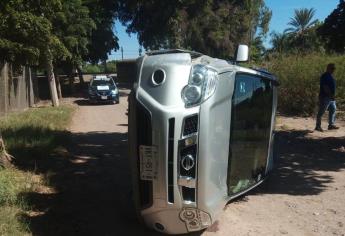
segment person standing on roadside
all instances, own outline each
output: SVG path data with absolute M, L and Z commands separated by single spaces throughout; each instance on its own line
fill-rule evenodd
M 336 68 L 335 69 L 335 64 L 332 63 L 327 65 L 327 71 L 321 76 L 320 81 L 319 105 L 319 108 L 317 116 L 316 126 L 315 130 L 322 132 L 323 132 L 323 130 L 321 126 L 321 120 L 323 115 L 328 109 L 329 113 L 329 123 L 328 130 L 332 130 L 339 129 L 339 127 L 335 126 L 336 104 L 335 98 L 336 84 L 333 74 Z

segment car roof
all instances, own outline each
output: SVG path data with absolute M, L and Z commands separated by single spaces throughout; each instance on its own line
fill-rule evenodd
M 112 78 L 105 75 L 97 75 L 92 78 L 95 80 L 108 80 L 112 79 Z

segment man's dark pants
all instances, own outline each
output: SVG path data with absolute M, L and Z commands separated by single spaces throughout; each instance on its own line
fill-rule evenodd
M 321 127 L 321 120 L 323 115 L 326 111 L 327 109 L 329 112 L 329 126 L 331 126 L 335 124 L 336 108 L 336 103 L 334 99 L 320 97 L 319 102 L 319 110 L 317 116 L 317 120 L 316 127 Z

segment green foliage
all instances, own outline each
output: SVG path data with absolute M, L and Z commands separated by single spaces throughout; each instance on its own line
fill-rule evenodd
M 100 65 L 96 64 L 97 65 L 90 64 L 86 64 L 82 69 L 83 73 L 91 74 L 95 74 L 102 73 L 102 69 Z
M 288 34 L 284 33 L 279 33 L 274 31 L 271 33 L 271 37 L 272 51 L 277 53 L 280 54 L 288 51 L 290 47 L 289 46 L 289 40 Z
M 89 9 L 85 6 L 83 4 L 81 0 L 62 0 L 62 7 L 61 12 L 59 12 L 53 20 L 53 28 L 55 33 L 64 45 L 68 50 L 71 56 L 67 62 L 75 66 L 82 64 L 83 59 L 88 53 L 88 46 L 92 30 L 95 29 L 95 24 L 93 20 L 89 17 Z M 55 60 L 59 60 L 61 58 L 55 58 Z
M 52 24 L 52 20 L 61 9 L 61 4 L 60 0 L 44 1 L 36 2 L 38 1 L 10 0 L 5 0 L 1 2 L 0 15 L 0 56 L 2 60 L 13 61 L 24 64 L 35 65 L 45 62 L 48 56 L 47 48 L 52 48 L 51 52 L 55 58 L 56 57 L 67 58 L 70 54 L 62 42 L 55 36 Z
M 279 93 L 278 108 L 280 112 L 288 114 L 299 115 L 310 115 L 316 112 L 319 89 L 319 80 L 321 75 L 326 69 L 327 64 L 335 62 L 337 69 L 334 76 L 335 76 L 337 83 L 337 92 L 336 97 L 338 108 L 344 111 L 345 107 L 345 56 L 317 54 L 299 55 L 288 55 L 282 54 L 278 57 L 272 58 L 264 66 L 266 67 L 277 76 L 281 84 L 279 88 Z
M 106 63 L 106 67 L 104 67 L 104 64 L 87 64 L 83 66 L 83 73 L 91 74 L 106 73 L 115 73 L 117 72 L 116 65 L 116 61 L 110 61 Z
M 296 9 L 295 14 L 291 19 L 288 25 L 292 26 L 284 31 L 283 33 L 272 32 L 271 37 L 272 49 L 268 51 L 278 54 L 283 53 L 290 53 L 294 54 L 299 53 L 308 54 L 316 51 L 320 52 L 324 52 L 324 43 L 320 37 L 317 33 L 317 29 L 320 27 L 321 23 L 318 21 L 313 19 L 315 12 L 314 8 L 308 9 L 305 8 L 301 9 Z
M 19 204 L 24 200 L 20 198 L 20 194 L 32 190 L 32 184 L 30 184 L 30 176 L 27 174 L 20 172 L 18 172 L 14 169 L 2 169 L 4 170 L 0 170 L 0 207 L 6 205 L 12 205 Z
M 104 72 L 109 73 L 116 73 L 117 71 L 116 65 L 116 61 L 110 61 L 106 63 L 106 71 Z
M 323 25 L 319 28 L 318 33 L 322 36 L 325 41 L 326 39 L 326 44 L 328 49 L 340 53 L 344 53 L 345 51 L 345 0 L 340 0 L 340 2 L 338 6 L 326 19 Z
M 15 61 L 24 64 L 45 66 L 51 59 L 56 66 L 72 68 L 81 65 L 85 59 L 97 62 L 101 60 L 107 59 L 108 53 L 112 50 L 118 48 L 117 39 L 113 31 L 113 24 L 116 16 L 117 6 L 118 2 L 109 0 L 90 0 L 86 1 L 80 0 L 43 0 L 39 1 L 31 0 L 3 0 L 0 4 L 0 60 Z
M 233 55 L 236 48 L 239 43 L 245 43 L 249 44 L 257 36 L 263 37 L 268 31 L 268 24 L 271 17 L 271 13 L 262 0 L 254 0 L 238 1 L 234 0 L 226 1 L 205 0 L 199 1 L 192 0 L 174 1 L 165 0 L 163 1 L 149 1 L 138 0 L 126 2 L 120 12 L 120 19 L 127 24 L 129 33 L 137 33 L 139 41 L 146 49 L 175 48 L 185 48 L 198 51 L 216 57 L 228 58 Z
M 114 22 L 118 14 L 120 1 L 108 0 L 84 0 L 83 3 L 89 10 L 90 16 L 94 23 L 96 28 L 92 32 L 88 46 L 88 55 L 84 56 L 84 60 L 89 61 L 95 64 L 101 61 L 106 61 L 108 58 L 108 54 L 113 50 L 119 50 L 118 39 L 114 30 Z
M 291 32 L 301 34 L 303 34 L 305 30 L 306 30 L 314 25 L 317 21 L 315 20 L 313 20 L 315 13 L 315 9 L 311 8 L 311 9 L 304 8 L 300 9 L 295 9 L 294 17 L 290 18 L 290 22 L 287 24 L 292 27 L 285 30 L 287 32 Z
M 25 64 L 37 64 L 40 56 L 42 45 L 49 41 L 52 27 L 48 19 L 42 16 L 36 14 L 33 10 L 28 8 L 21 0 L 6 0 L 1 3 L 2 5 L 0 9 L 0 56 L 2 60 L 15 61 Z

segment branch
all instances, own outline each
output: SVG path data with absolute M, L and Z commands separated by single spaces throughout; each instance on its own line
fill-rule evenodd
M 0 135 L 0 167 L 5 168 L 11 167 L 12 166 L 12 162 L 14 158 L 13 156 L 8 153 L 7 153 L 4 142 L 3 141 L 1 134 Z

